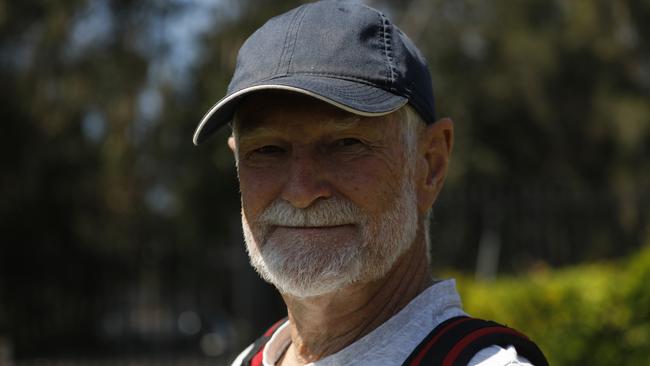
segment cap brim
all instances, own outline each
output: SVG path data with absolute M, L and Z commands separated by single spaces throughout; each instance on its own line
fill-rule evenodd
M 397 110 L 409 101 L 406 97 L 399 96 L 374 86 L 354 81 L 318 76 L 292 75 L 287 77 L 277 78 L 238 90 L 228 95 L 219 101 L 205 114 L 195 131 L 193 138 L 194 145 L 198 145 L 207 139 L 212 133 L 232 119 L 237 105 L 241 98 L 251 93 L 264 90 L 285 90 L 311 96 L 351 113 L 364 116 L 381 116 Z

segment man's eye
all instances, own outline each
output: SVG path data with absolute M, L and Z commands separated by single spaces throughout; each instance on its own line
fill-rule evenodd
M 334 141 L 334 145 L 336 147 L 348 147 L 357 145 L 362 143 L 361 141 L 355 138 L 345 138 Z
M 284 151 L 285 150 L 280 147 L 272 145 L 268 145 L 256 149 L 252 152 L 256 154 L 269 155 L 283 153 Z

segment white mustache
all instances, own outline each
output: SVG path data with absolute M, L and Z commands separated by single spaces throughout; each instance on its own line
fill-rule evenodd
M 360 209 L 355 205 L 347 200 L 335 197 L 319 200 L 310 206 L 304 209 L 296 208 L 286 201 L 281 199 L 276 200 L 267 208 L 263 212 L 258 218 L 258 222 L 262 224 L 278 226 L 299 227 L 314 227 L 335 226 L 359 223 L 363 221 L 365 217 Z

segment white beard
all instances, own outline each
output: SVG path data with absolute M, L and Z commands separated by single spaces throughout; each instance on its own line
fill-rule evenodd
M 334 197 L 316 202 L 306 209 L 297 209 L 284 200 L 278 199 L 265 209 L 255 223 L 250 224 L 242 209 L 242 224 L 245 241 L 251 264 L 264 279 L 277 287 L 280 292 L 302 298 L 317 296 L 332 292 L 358 282 L 366 282 L 381 278 L 387 274 L 401 254 L 407 250 L 415 240 L 417 228 L 417 206 L 412 169 L 405 164 L 403 179 L 400 190 L 394 200 L 392 207 L 378 217 L 370 217 L 349 201 Z M 324 245 L 316 245 L 308 238 L 300 236 L 282 242 L 268 240 L 269 227 L 274 225 L 289 226 L 330 226 L 352 224 L 357 228 L 357 239 L 336 246 Z

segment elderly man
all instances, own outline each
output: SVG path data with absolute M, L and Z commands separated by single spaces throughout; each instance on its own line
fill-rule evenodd
M 253 267 L 279 290 L 287 306 L 288 318 L 278 322 L 236 359 L 233 365 L 542 365 L 547 361 L 534 343 L 512 329 L 468 317 L 462 310 L 453 281 L 434 281 L 428 264 L 428 214 L 443 186 L 453 145 L 453 123 L 447 118 L 436 120 L 431 80 L 425 60 L 410 40 L 380 12 L 354 2 L 325 1 L 304 5 L 268 21 L 245 42 L 238 55 L 237 66 L 226 96 L 207 112 L 194 134 L 196 145 L 221 126 L 231 121 L 232 135 L 227 141 L 236 158 L 242 203 L 242 222 L 246 246 Z

